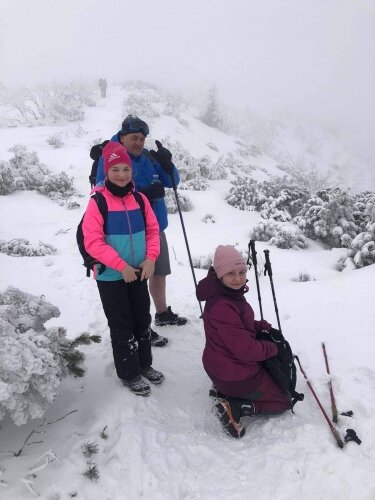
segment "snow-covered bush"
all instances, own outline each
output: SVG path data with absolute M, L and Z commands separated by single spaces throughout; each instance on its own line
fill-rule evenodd
M 17 425 L 22 425 L 32 418 L 42 417 L 48 407 L 54 400 L 57 394 L 57 389 L 62 378 L 71 373 L 78 376 L 83 376 L 84 370 L 76 365 L 84 359 L 84 354 L 76 349 L 77 345 L 94 341 L 100 341 L 100 337 L 91 337 L 87 334 L 72 341 L 66 338 L 66 329 L 59 327 L 45 328 L 44 323 L 50 319 L 60 315 L 59 309 L 46 301 L 43 296 L 37 297 L 9 286 L 5 293 L 0 293 L 0 420 L 8 413 Z
M 367 223 L 367 229 L 356 236 L 352 239 L 350 235 L 344 234 L 341 238 L 342 246 L 348 248 L 347 255 L 343 255 L 339 260 L 336 267 L 341 271 L 346 268 L 361 268 L 375 263 L 375 219 L 374 222 Z
M 207 214 L 200 220 L 204 223 L 216 223 L 216 219 L 214 215 L 212 214 Z
M 239 178 L 231 183 L 233 185 L 225 199 L 229 205 L 230 205 L 241 210 L 246 210 L 251 211 L 255 209 L 255 205 L 257 200 L 259 187 L 259 183 L 253 179 L 249 178 Z
M 9 149 L 15 155 L 7 162 L 0 162 L 0 195 L 6 195 L 15 191 L 26 190 L 35 190 L 55 200 L 66 200 L 75 194 L 75 189 L 73 183 L 73 178 L 68 176 L 65 172 L 54 174 L 44 165 L 40 163 L 36 151 L 30 152 L 23 144 L 18 144 Z
M 193 256 L 192 259 L 193 267 L 199 269 L 207 269 L 207 270 L 211 267 L 213 259 L 213 255 L 212 254 L 208 254 L 208 255 L 201 256 L 197 257 L 198 256 Z
M 361 229 L 359 230 L 365 231 L 367 226 L 369 222 L 375 221 L 375 193 L 370 191 L 354 194 L 353 213 L 354 218 L 356 225 Z
M 269 242 L 270 244 L 283 249 L 291 249 L 289 248 L 298 249 L 302 249 L 307 248 L 308 245 L 307 240 L 300 231 L 290 228 L 279 225 L 276 230 L 275 235 L 270 238 Z
M 261 183 L 258 188 L 255 203 L 256 210 L 260 211 L 262 217 L 266 219 L 270 218 L 281 221 L 287 221 L 297 215 L 304 203 L 308 198 L 308 192 L 290 182 L 287 177 L 274 177 Z
M 304 271 L 300 271 L 297 277 L 296 278 L 292 278 L 291 281 L 298 282 L 302 282 L 315 281 L 315 277 L 314 279 L 308 272 Z
M 84 113 L 83 106 L 93 106 L 95 102 L 92 97 L 94 93 L 93 87 L 87 84 L 80 82 L 72 82 L 64 84 L 55 84 L 51 86 L 39 86 L 34 88 L 20 87 L 9 89 L 5 87 L 1 87 L 0 92 L 0 105 L 2 105 L 5 111 L 7 120 L 7 125 L 24 125 L 47 124 L 55 123 L 63 121 L 76 121 L 84 119 Z
M 333 189 L 329 188 L 318 192 L 316 197 L 311 198 L 305 203 L 295 221 L 306 236 L 316 240 L 322 241 L 332 247 L 341 247 L 341 236 L 346 233 L 353 238 L 358 232 L 358 228 L 355 223 L 353 212 L 353 197 L 346 191 L 339 188 Z
M 49 136 L 46 141 L 46 142 L 54 148 L 56 149 L 61 148 L 64 144 L 60 134 L 55 134 L 50 136 Z
M 201 176 L 205 178 L 212 178 L 210 177 L 212 170 L 216 167 L 212 161 L 212 160 L 208 155 L 204 155 L 197 160 L 198 165 Z
M 279 225 L 272 220 L 267 221 L 263 221 L 259 222 L 256 226 L 254 226 L 250 232 L 250 239 L 258 241 L 269 241 L 276 233 L 278 229 Z
M 0 253 L 4 253 L 10 256 L 15 256 L 20 257 L 24 256 L 29 257 L 50 255 L 56 253 L 57 249 L 51 245 L 43 242 L 39 241 L 38 245 L 32 245 L 27 239 L 19 238 L 8 241 L 0 240 Z
M 166 194 L 164 200 L 166 205 L 167 211 L 170 214 L 177 213 L 178 209 L 174 192 L 172 189 L 166 189 Z M 178 193 L 179 206 L 181 210 L 186 212 L 192 210 L 193 206 L 189 198 L 185 194 Z
M 179 184 L 179 189 L 182 190 L 205 191 L 210 188 L 206 180 L 202 177 L 197 176 L 196 178 L 193 178 Z

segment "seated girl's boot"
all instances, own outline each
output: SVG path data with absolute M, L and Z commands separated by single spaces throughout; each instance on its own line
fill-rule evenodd
M 218 417 L 223 426 L 224 431 L 229 435 L 235 438 L 239 438 L 243 437 L 245 433 L 245 429 L 240 423 L 240 417 L 237 411 L 233 412 L 232 407 L 230 403 L 227 399 L 223 399 L 215 405 L 215 410 Z

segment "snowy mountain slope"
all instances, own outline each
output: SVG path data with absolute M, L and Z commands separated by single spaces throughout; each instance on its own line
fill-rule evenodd
M 107 327 L 94 281 L 86 278 L 75 243 L 75 230 L 85 206 L 89 189 L 88 178 L 91 165 L 87 152 L 95 139 L 109 137 L 118 130 L 123 117 L 123 90 L 114 87 L 96 108 L 88 108 L 79 138 L 76 125 L 6 129 L 1 129 L 0 154 L 6 160 L 8 147 L 19 141 L 36 150 L 42 162 L 55 172 L 67 168 L 82 196 L 80 210 L 69 210 L 34 192 L 18 192 L 0 198 L 0 209 L 2 214 L 1 239 L 24 237 L 36 242 L 40 239 L 57 247 L 57 254 L 39 258 L 18 258 L 0 254 L 1 288 L 13 285 L 36 295 L 42 294 L 61 310 L 61 316 L 48 323 L 65 326 L 72 337 L 86 330 L 103 336 L 102 343 L 86 347 L 85 378 L 77 380 L 67 379 L 61 384 L 59 397 L 45 415 L 50 423 L 74 410 L 78 410 L 60 421 L 42 428 L 46 433 L 34 439 L 43 443 L 27 446 L 19 457 L 0 453 L 0 479 L 8 485 L 0 490 L 4 499 L 34 498 L 22 480 L 42 455 L 50 450 L 59 458 L 31 476 L 32 486 L 45 499 L 81 498 L 182 500 L 258 498 L 329 500 L 333 499 L 370 500 L 375 496 L 373 473 L 375 434 L 372 415 L 375 409 L 375 376 L 372 357 L 375 342 L 372 332 L 375 316 L 372 304 L 374 266 L 338 274 L 334 267 L 340 250 L 327 250 L 312 241 L 308 249 L 299 251 L 270 248 L 277 299 L 283 330 L 301 361 L 328 412 L 330 408 L 327 381 L 320 343 L 325 340 L 329 354 L 337 403 L 340 411 L 352 409 L 355 417 L 341 417 L 337 427 L 344 432 L 352 426 L 364 442 L 360 446 L 350 442 L 343 451 L 337 447 L 324 419 L 300 374 L 297 388 L 305 393 L 305 402 L 297 404 L 295 411 L 276 418 L 247 419 L 247 435 L 240 441 L 234 441 L 223 434 L 208 397 L 209 382 L 201 363 L 204 334 L 178 213 L 170 215 L 167 233 L 171 253 L 172 275 L 168 280 L 168 298 L 173 309 L 190 318 L 186 326 L 158 330 L 170 338 L 168 347 L 153 350 L 154 366 L 165 373 L 167 381 L 160 387 L 154 387 L 150 399 L 137 398 L 122 387 L 115 376 Z M 212 253 L 218 243 L 235 244 L 246 252 L 251 227 L 261 219 L 258 213 L 240 211 L 225 203 L 224 198 L 229 188 L 228 180 L 209 181 L 211 190 L 187 193 L 193 204 L 193 211 L 182 213 L 193 259 Z M 152 124 L 152 137 L 179 141 L 195 156 L 210 154 L 214 162 L 221 155 L 236 149 L 235 139 L 199 123 L 193 115 L 185 115 L 188 131 L 171 116 L 162 116 Z M 33 421 L 19 428 L 6 418 L 0 428 L 0 452 L 19 449 L 29 433 L 41 421 Z M 101 475 L 96 482 L 82 476 L 88 461 L 81 452 L 81 445 L 96 441 L 99 451 L 91 458 Z M 261 276 L 260 281 L 265 317 L 277 325 L 268 278 Z M 63 134 L 65 145 L 57 151 L 48 146 L 45 139 L 57 130 Z M 252 269 L 248 274 L 250 289 L 248 299 L 259 318 L 254 274 Z M 253 158 L 260 166 L 269 165 L 270 171 L 277 165 L 272 157 Z M 305 270 L 316 280 L 303 283 L 290 281 Z M 209 213 L 215 215 L 216 223 L 206 224 L 200 220 Z M 260 266 L 266 243 L 257 243 Z M 197 281 L 206 275 L 206 270 L 195 269 Z M 216 154 L 206 144 L 214 143 L 219 150 Z M 105 427 L 108 439 L 99 436 Z

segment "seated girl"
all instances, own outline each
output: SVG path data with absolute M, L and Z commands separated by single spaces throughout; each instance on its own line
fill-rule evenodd
M 261 362 L 277 356 L 277 348 L 274 343 L 257 339 L 257 334 L 263 330 L 268 330 L 272 327 L 267 321 L 255 321 L 253 309 L 243 296 L 248 290 L 246 283 L 247 266 L 243 257 L 232 245 L 219 245 L 214 253 L 213 266 L 209 270 L 206 278 L 199 282 L 197 288 L 197 298 L 201 301 L 206 301 L 203 314 L 206 343 L 202 359 L 205 370 L 214 385 L 209 395 L 216 396 L 215 409 L 225 431 L 236 439 L 245 435 L 245 429 L 240 422 L 240 417 L 256 415 L 263 413 L 274 414 L 281 413 L 291 408 L 290 401 L 262 365 Z

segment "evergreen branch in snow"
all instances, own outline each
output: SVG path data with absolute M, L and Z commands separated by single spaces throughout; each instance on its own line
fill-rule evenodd
M 95 464 L 91 464 L 88 468 L 83 474 L 86 477 L 91 480 L 98 480 L 100 476 L 99 472 L 96 465 Z

